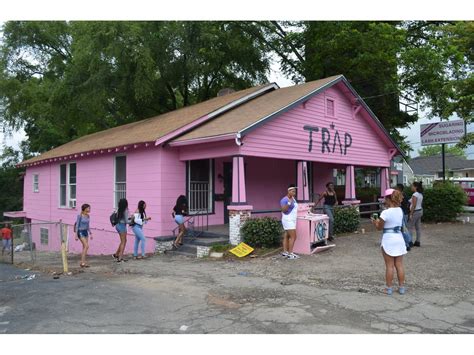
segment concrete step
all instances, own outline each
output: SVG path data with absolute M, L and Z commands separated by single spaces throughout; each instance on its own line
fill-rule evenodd
M 184 244 L 193 245 L 207 246 L 211 246 L 217 244 L 221 245 L 228 244 L 229 242 L 229 238 L 227 237 L 215 238 L 208 238 L 202 237 L 194 238 L 184 237 L 183 240 Z

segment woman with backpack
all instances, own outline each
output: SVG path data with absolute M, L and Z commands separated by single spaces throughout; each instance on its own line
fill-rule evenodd
M 145 248 L 146 240 L 143 231 L 143 225 L 147 223 L 152 218 L 146 216 L 146 202 L 142 200 L 138 202 L 138 207 L 134 214 L 132 218 L 131 226 L 135 235 L 134 254 L 133 252 L 134 259 L 138 260 L 146 258 L 145 252 Z M 138 256 L 138 248 L 141 241 L 141 256 Z
M 124 250 L 126 245 L 127 239 L 127 224 L 129 224 L 129 220 L 128 201 L 125 199 L 120 199 L 118 205 L 118 209 L 115 216 L 117 223 L 115 227 L 120 237 L 120 243 L 118 248 L 115 254 L 113 254 L 113 258 L 118 262 L 125 262 L 129 260 L 123 258 Z
M 81 213 L 77 217 L 75 225 L 76 239 L 81 241 L 82 245 L 82 249 L 80 267 L 82 268 L 90 266 L 86 262 L 86 257 L 89 246 L 88 238 L 92 239 L 92 234 L 90 228 L 90 204 L 83 204 L 81 207 Z
M 184 195 L 180 195 L 177 200 L 176 204 L 173 208 L 172 216 L 179 227 L 179 233 L 174 242 L 173 241 L 173 246 L 175 249 L 183 245 L 182 240 L 186 232 L 185 221 L 185 217 L 188 213 L 188 203 L 186 198 Z

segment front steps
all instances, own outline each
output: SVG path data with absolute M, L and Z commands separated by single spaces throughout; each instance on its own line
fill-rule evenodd
M 172 250 L 172 243 L 176 237 L 170 236 L 160 237 L 154 238 L 156 243 L 156 253 L 171 253 L 175 255 L 179 255 L 196 258 L 198 255 L 201 246 L 201 254 L 203 249 L 208 248 L 212 246 L 217 244 L 224 245 L 229 243 L 229 236 L 225 235 L 212 233 L 208 232 L 204 232 L 198 237 L 184 236 L 183 241 L 184 245 L 183 245 L 176 250 Z

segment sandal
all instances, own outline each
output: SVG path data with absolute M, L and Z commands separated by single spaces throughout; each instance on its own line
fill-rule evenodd
M 80 263 L 80 267 L 83 268 L 87 268 L 91 266 L 85 263 Z
M 393 294 L 393 290 L 392 287 L 386 287 L 386 293 L 387 295 L 391 295 Z
M 114 260 L 115 260 L 119 259 L 117 255 L 115 254 L 112 255 L 112 256 Z
M 403 287 L 399 287 L 398 291 L 400 295 L 401 295 L 405 294 L 406 290 L 405 287 L 401 286 Z
M 140 260 L 144 258 L 141 256 L 135 256 L 134 259 L 136 260 Z

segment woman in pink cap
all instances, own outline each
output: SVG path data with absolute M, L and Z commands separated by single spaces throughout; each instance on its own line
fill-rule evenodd
M 386 268 L 386 294 L 392 295 L 393 268 L 396 268 L 399 287 L 398 291 L 401 295 L 405 293 L 404 281 L 405 279 L 403 261 L 403 255 L 407 253 L 405 242 L 402 234 L 403 216 L 403 212 L 400 206 L 404 196 L 399 191 L 392 189 L 385 190 L 385 205 L 387 208 L 381 213 L 380 218 L 376 219 L 372 218 L 372 222 L 378 230 L 383 230 L 381 245 L 382 252 Z

